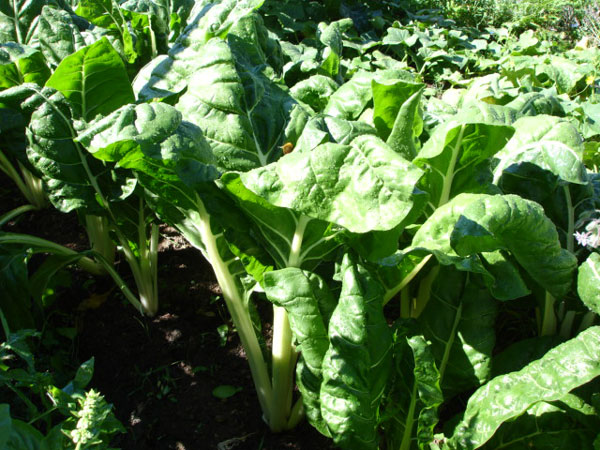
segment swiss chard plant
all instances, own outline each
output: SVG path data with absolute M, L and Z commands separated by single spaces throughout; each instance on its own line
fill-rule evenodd
M 131 266 L 145 310 L 155 312 L 157 230 L 151 214 L 172 225 L 210 262 L 248 359 L 264 420 L 274 432 L 294 427 L 302 417 L 344 449 L 401 448 L 571 448 L 591 448 L 598 435 L 598 286 L 598 142 L 595 49 L 575 49 L 569 59 L 556 54 L 556 45 L 529 31 L 515 36 L 512 29 L 447 29 L 444 19 L 413 16 L 407 24 L 399 22 L 400 8 L 393 2 L 326 2 L 200 1 L 166 9 L 158 3 L 84 1 L 74 11 L 106 32 L 64 58 L 44 81 L 12 85 L 0 93 L 0 102 L 23 115 L 28 137 L 27 161 L 44 179 L 50 201 L 58 207 L 104 218 Z M 272 303 L 272 337 L 265 340 L 255 302 Z M 130 83 L 128 73 L 149 55 L 150 60 Z

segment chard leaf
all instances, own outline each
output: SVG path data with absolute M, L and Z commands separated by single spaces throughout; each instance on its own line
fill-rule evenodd
M 496 339 L 494 325 L 497 313 L 497 305 L 486 289 L 478 286 L 468 274 L 460 273 L 451 266 L 441 268 L 432 288 L 429 301 L 418 319 L 426 339 L 431 341 L 431 350 L 435 358 L 440 376 L 440 384 L 446 397 L 480 385 L 489 380 L 491 369 L 491 358 Z
M 440 387 L 440 374 L 436 366 L 435 360 L 431 351 L 431 345 L 423 336 L 416 334 L 414 325 L 409 322 L 400 326 L 396 332 L 394 356 L 396 371 L 391 392 L 386 395 L 386 408 L 384 413 L 382 426 L 386 433 L 387 448 L 425 448 L 433 439 L 433 430 L 438 421 L 437 409 L 444 399 Z
M 501 448 L 511 450 L 516 450 L 526 448 L 533 448 L 543 450 L 568 450 L 574 448 L 591 448 L 599 425 L 596 410 L 573 395 L 569 394 L 557 402 L 550 403 L 540 402 L 532 406 L 524 414 L 513 421 L 503 424 L 484 448 Z
M 424 178 L 423 189 L 430 193 L 432 205 L 440 206 L 456 195 L 462 192 L 481 192 L 486 190 L 486 179 L 480 180 L 473 176 L 476 167 L 486 163 L 486 160 L 499 151 L 508 141 L 514 131 L 511 127 L 491 119 L 490 123 L 482 122 L 474 111 L 467 111 L 438 127 L 420 151 L 414 161 L 416 165 L 428 169 L 427 174 Z
M 365 136 L 354 139 L 351 145 L 322 144 L 310 152 L 301 152 L 289 154 L 269 166 L 252 170 L 241 175 L 242 181 L 247 188 L 274 205 L 291 209 L 305 215 L 337 224 L 357 233 L 362 233 L 374 230 L 388 230 L 399 224 L 409 213 L 413 207 L 412 195 L 414 187 L 422 172 L 398 155 L 378 139 Z
M 423 90 L 424 84 L 412 82 L 406 80 L 382 79 L 375 78 L 372 82 L 373 104 L 374 102 L 373 122 L 378 131 L 378 136 L 384 140 L 389 138 L 394 128 L 399 113 L 404 104 L 415 94 Z M 416 108 L 412 107 L 412 111 L 416 113 Z M 415 118 L 414 116 L 411 121 L 411 127 Z M 418 121 L 416 125 L 417 131 L 419 126 Z
M 78 51 L 63 60 L 46 83 L 46 87 L 51 87 L 63 93 L 72 105 L 75 117 L 88 121 L 99 115 L 106 116 L 125 104 L 134 102 L 134 95 L 123 63 L 119 55 L 105 37 L 97 42 Z
M 545 215 L 540 205 L 513 195 L 497 196 L 480 195 L 468 204 L 462 212 L 451 231 L 450 241 L 452 246 L 459 255 L 465 256 L 502 249 L 508 250 L 532 277 L 536 281 L 557 298 L 564 296 L 570 289 L 577 263 L 573 254 L 561 248 L 555 226 Z
M 501 177 L 505 171 L 509 171 L 512 177 L 526 178 L 525 173 L 526 167 L 521 168 L 518 166 L 527 163 L 534 164 L 543 169 L 549 171 L 561 180 L 566 182 L 578 184 L 586 184 L 588 180 L 585 167 L 582 161 L 583 155 L 583 147 L 579 133 L 573 125 L 563 119 L 551 116 L 540 115 L 532 117 L 524 117 L 514 122 L 515 133 L 504 149 L 496 155 L 500 162 L 494 170 L 494 179 L 496 183 L 501 182 Z
M 352 140 L 360 136 L 369 135 L 376 136 L 376 130 L 369 125 L 361 121 L 350 121 L 334 117 L 324 116 L 317 116 L 309 119 L 300 136 L 295 150 L 298 152 L 310 151 L 321 144 L 329 142 L 341 144 L 350 144 Z
M 206 58 L 201 56 L 204 52 L 204 45 L 213 38 L 225 39 L 231 27 L 242 18 L 261 6 L 264 0 L 226 0 L 219 2 L 198 2 L 190 14 L 188 25 L 165 56 L 157 58 L 144 68 L 138 75 L 134 88 L 140 100 L 148 100 L 154 98 L 161 98 L 180 93 L 187 87 L 189 76 L 197 72 L 197 70 L 207 64 Z
M 121 40 L 126 60 L 130 63 L 134 63 L 138 56 L 135 49 L 133 30 L 129 27 L 123 12 L 115 0 L 79 0 L 75 13 L 80 16 L 88 20 L 93 24 L 104 29 L 110 30 L 117 33 Z
M 106 165 L 87 156 L 85 150 L 72 140 L 76 137 L 72 122 L 71 105 L 61 93 L 50 88 L 40 89 L 31 85 L 27 85 L 29 97 L 23 104 L 24 109 L 33 111 L 27 133 L 30 145 L 27 149 L 28 158 L 34 167 L 43 174 L 48 190 L 49 199 L 56 208 L 65 213 L 77 209 L 92 215 L 105 215 L 103 200 L 110 202 L 122 200 L 131 194 L 135 185 L 135 179 L 127 178 L 126 174 L 114 172 L 112 165 Z
M 382 309 L 383 289 L 362 266 L 356 264 L 349 255 L 345 255 L 341 268 L 342 288 L 338 305 L 332 315 L 329 326 L 329 335 L 330 345 L 325 355 L 322 366 L 323 380 L 320 396 L 321 404 L 321 412 L 335 442 L 343 448 L 354 449 L 376 449 L 378 445 L 378 438 L 376 430 L 378 409 L 382 394 L 391 371 L 392 355 L 392 334 L 386 322 Z
M 263 287 L 268 299 L 276 305 L 286 309 L 296 344 L 296 350 L 301 352 L 297 367 L 297 383 L 303 398 L 303 402 L 309 422 L 323 434 L 327 436 L 331 436 L 321 414 L 319 394 L 323 379 L 322 372 L 322 365 L 325 354 L 329 347 L 328 328 L 329 320 L 335 307 L 336 303 L 325 282 L 316 274 L 295 268 L 287 268 L 265 273 Z
M 520 416 L 533 406 L 542 402 L 552 402 L 561 399 L 572 390 L 585 384 L 600 375 L 600 327 L 593 327 L 584 331 L 574 338 L 552 349 L 542 358 L 531 363 L 519 371 L 496 377 L 475 392 L 470 398 L 463 418 L 449 441 L 451 448 L 469 450 L 478 448 L 488 442 L 501 425 Z
M 413 160 L 417 153 L 415 141 L 422 132 L 423 125 L 423 121 L 418 111 L 423 90 L 422 88 L 409 97 L 399 110 L 391 132 L 386 142 L 397 152 L 409 160 Z
M 577 282 L 577 289 L 579 296 L 585 305 L 591 310 L 597 314 L 600 314 L 600 254 L 596 253 L 591 253 L 587 259 L 579 268 Z
M 372 98 L 371 81 L 373 78 L 373 74 L 365 71 L 359 71 L 347 82 L 337 89 L 329 99 L 323 113 L 332 116 L 348 120 L 357 120 L 369 102 Z
M 316 111 L 319 112 L 325 108 L 331 96 L 338 88 L 337 83 L 330 78 L 322 75 L 314 75 L 309 78 L 301 81 L 293 86 L 290 91 L 291 95 L 296 99 L 308 105 Z
M 50 70 L 47 66 L 42 53 L 36 49 L 14 43 L 0 43 L 0 90 L 5 89 L 25 83 L 32 83 L 40 85 L 44 84 L 50 75 Z
M 228 170 L 239 170 L 244 171 L 269 163 L 281 154 L 279 147 L 282 142 L 290 111 L 295 103 L 289 95 L 265 76 L 258 72 L 256 67 L 245 65 L 237 67 L 245 62 L 242 57 L 235 54 L 227 43 L 219 40 L 213 40 L 204 45 L 195 59 L 196 68 L 189 80 L 187 90 L 176 105 L 186 120 L 199 125 L 218 159 L 220 166 Z
M 326 222 L 298 215 L 289 209 L 275 206 L 269 203 L 246 188 L 242 182 L 239 174 L 231 173 L 225 173 L 219 181 L 227 192 L 233 196 L 238 206 L 256 224 L 262 245 L 269 253 L 279 268 L 294 267 L 313 268 L 341 244 L 335 239 L 340 230 Z
M 57 67 L 65 58 L 86 46 L 86 42 L 72 16 L 66 11 L 46 5 L 42 9 L 32 42 L 39 46 L 46 60 L 53 67 Z
M 35 19 L 40 13 L 46 1 L 42 0 L 7 0 L 0 3 L 0 42 L 15 42 L 21 44 L 28 44 L 31 36 L 30 33 L 35 23 Z

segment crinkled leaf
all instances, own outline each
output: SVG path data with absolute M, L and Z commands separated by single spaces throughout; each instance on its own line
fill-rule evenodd
M 431 350 L 435 357 L 440 374 L 440 383 L 445 395 L 449 396 L 480 385 L 489 380 L 491 369 L 491 358 L 496 339 L 494 324 L 497 313 L 497 305 L 489 293 L 471 280 L 472 275 L 461 273 L 451 267 L 442 267 L 432 288 L 429 301 L 418 319 L 426 339 L 431 340 Z
M 326 106 L 331 96 L 338 88 L 337 83 L 330 78 L 322 75 L 313 75 L 313 76 L 294 85 L 290 91 L 291 95 L 296 99 L 308 105 L 317 112 L 322 111 Z
M 227 173 L 221 177 L 220 182 L 228 193 L 234 197 L 238 206 L 256 225 L 263 246 L 270 254 L 278 268 L 284 268 L 292 265 L 297 267 L 312 268 L 317 265 L 340 244 L 335 238 L 339 231 L 329 223 L 319 220 L 300 217 L 289 209 L 272 205 L 246 188 L 242 182 L 239 174 Z M 300 247 L 296 249 L 296 255 L 292 262 L 292 247 L 295 240 L 300 243 Z M 300 236 L 302 241 L 297 241 Z
M 0 42 L 15 42 L 21 44 L 29 44 L 30 32 L 36 18 L 40 13 L 46 1 L 42 0 L 5 0 L 0 3 Z
M 478 197 L 464 209 L 451 231 L 451 244 L 458 254 L 464 256 L 501 249 L 510 251 L 514 257 L 536 281 L 559 299 L 568 292 L 572 284 L 577 262 L 573 254 L 561 248 L 555 226 L 546 216 L 543 210 L 538 204 L 513 195 L 497 196 L 482 196 Z
M 68 12 L 45 4 L 40 15 L 33 39 L 34 43 L 39 46 L 45 58 L 52 67 L 58 66 L 61 62 L 65 58 L 86 46 L 86 42 L 84 37 L 74 19 Z
M 330 345 L 325 355 L 322 368 L 323 372 L 323 380 L 320 397 L 321 403 L 321 412 L 335 442 L 343 448 L 354 449 L 376 449 L 378 445 L 378 436 L 376 431 L 378 407 L 387 381 L 390 375 L 392 359 L 392 334 L 386 322 L 382 309 L 383 289 L 362 266 L 356 264 L 350 256 L 346 255 L 341 267 L 342 287 L 339 302 L 331 317 L 329 328 Z
M 316 274 L 295 268 L 287 268 L 265 273 L 263 287 L 268 299 L 275 304 L 286 309 L 296 344 L 296 350 L 301 353 L 297 368 L 297 383 L 303 398 L 304 406 L 309 422 L 323 434 L 329 436 L 329 431 L 321 415 L 319 393 L 323 379 L 322 372 L 323 359 L 329 346 L 328 329 L 329 320 L 335 307 L 336 303 L 325 282 Z
M 520 371 L 496 377 L 479 389 L 470 398 L 463 419 L 456 429 L 450 441 L 451 448 L 468 450 L 478 448 L 489 440 L 503 423 L 510 421 L 520 416 L 537 403 L 559 400 L 572 390 L 590 381 L 600 375 L 600 327 L 593 327 L 584 331 L 574 338 L 552 349 L 542 358 L 532 362 Z
M 540 115 L 532 117 L 523 117 L 514 123 L 515 133 L 504 149 L 495 156 L 500 160 L 493 174 L 497 183 L 505 170 L 516 176 L 523 178 L 518 166 L 524 163 L 534 164 L 543 169 L 549 171 L 561 180 L 571 183 L 582 184 L 587 183 L 587 176 L 585 167 L 582 161 L 583 157 L 583 147 L 580 135 L 574 126 L 563 119 L 551 116 Z
M 577 290 L 580 297 L 586 306 L 597 314 L 600 314 L 600 254 L 593 252 L 579 268 L 577 282 Z
M 353 232 L 363 233 L 373 230 L 388 230 L 399 224 L 410 211 L 413 205 L 411 196 L 415 185 L 422 172 L 395 153 L 382 142 L 367 136 L 356 138 L 351 145 L 327 144 L 320 145 L 310 152 L 300 152 L 287 155 L 271 165 L 241 174 L 241 179 L 246 187 L 274 205 L 289 208 L 302 214 L 338 224 Z
M 476 166 L 483 164 L 506 144 L 514 131 L 511 127 L 503 124 L 498 119 L 487 117 L 480 118 L 478 111 L 468 110 L 438 127 L 420 151 L 414 161 L 417 165 L 428 169 L 422 188 L 431 194 L 431 203 L 438 206 L 445 203 L 451 198 L 462 192 L 480 192 L 485 189 L 486 180 L 477 180 L 473 173 Z M 490 122 L 486 123 L 487 118 Z

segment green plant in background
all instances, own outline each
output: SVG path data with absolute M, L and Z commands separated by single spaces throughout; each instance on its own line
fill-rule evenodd
M 93 359 L 82 364 L 71 381 L 62 388 L 58 388 L 51 373 L 38 371 L 35 366 L 36 360 L 31 348 L 31 341 L 40 337 L 39 333 L 27 329 L 11 332 L 3 316 L 0 316 L 7 339 L 0 344 L 0 444 L 2 448 L 20 449 L 25 448 L 82 449 L 107 449 L 115 434 L 124 432 L 124 428 L 112 413 L 112 405 L 106 403 L 102 395 L 93 390 L 85 390 L 93 375 Z

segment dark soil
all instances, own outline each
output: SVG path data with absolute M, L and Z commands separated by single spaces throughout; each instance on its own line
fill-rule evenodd
M 198 251 L 188 246 L 172 228 L 162 226 L 163 236 L 160 248 L 159 269 L 160 310 L 154 318 L 144 317 L 125 301 L 120 293 L 108 279 L 95 279 L 76 269 L 71 269 L 73 286 L 62 293 L 55 305 L 69 315 L 78 330 L 72 353 L 74 367 L 91 357 L 95 357 L 95 371 L 90 387 L 99 390 L 114 407 L 114 413 L 128 430 L 112 442 L 113 446 L 127 450 L 142 449 L 217 449 L 221 450 L 264 449 L 334 449 L 330 441 L 304 422 L 292 432 L 272 434 L 263 421 L 246 358 L 231 323 L 210 266 Z M 87 245 L 86 236 L 75 214 L 63 214 L 51 209 L 29 213 L 6 225 L 3 230 L 36 235 L 82 251 Z M 0 214 L 22 204 L 18 192 L 2 181 L 0 187 Z M 231 385 L 239 391 L 227 399 L 216 398 L 211 392 L 220 385 Z M 123 277 L 133 286 L 126 264 L 121 262 L 117 266 Z M 265 305 L 259 309 L 268 321 L 269 306 Z M 228 331 L 220 334 L 217 328 L 228 325 Z

